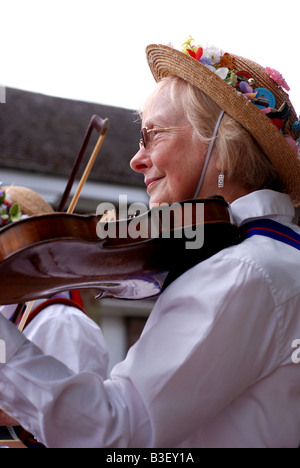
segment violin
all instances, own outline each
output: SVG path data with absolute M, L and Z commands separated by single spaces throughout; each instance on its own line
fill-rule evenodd
M 190 200 L 172 205 L 156 207 L 144 213 L 125 219 L 109 221 L 102 221 L 103 217 L 99 215 L 79 215 L 67 213 L 54 213 L 25 219 L 4 228 L 0 234 L 0 281 L 1 287 L 0 304 L 16 304 L 48 297 L 63 291 L 75 289 L 95 289 L 98 293 L 97 298 L 103 297 L 134 300 L 155 297 L 182 273 L 221 250 L 239 242 L 239 230 L 232 222 L 230 208 L 222 197 L 217 196 L 212 198 Z
M 75 215 L 74 211 L 81 192 L 95 161 L 109 127 L 109 120 L 93 115 L 91 119 L 57 212 L 21 220 L 2 229 L 0 233 L 0 282 L 1 286 L 0 305 L 19 304 L 19 310 L 23 304 L 29 301 L 27 315 L 35 300 L 47 298 L 61 292 L 77 289 L 96 289 L 98 298 L 104 297 L 124 299 L 142 299 L 156 297 L 175 279 L 185 271 L 219 251 L 240 241 L 239 229 L 232 223 L 230 208 L 223 198 L 218 196 L 202 199 L 194 199 L 171 205 L 165 205 L 122 219 L 109 220 L 104 213 L 93 215 Z M 98 140 L 67 211 L 63 212 L 91 136 L 94 129 L 98 132 Z

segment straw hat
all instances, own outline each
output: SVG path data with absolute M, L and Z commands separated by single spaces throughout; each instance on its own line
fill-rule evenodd
M 7 199 L 12 203 L 18 204 L 22 213 L 26 215 L 31 216 L 46 214 L 53 212 L 52 208 L 39 194 L 32 190 L 25 187 L 17 186 L 9 186 L 7 187 L 1 187 L 1 191 L 5 191 Z
M 278 172 L 285 189 L 291 196 L 296 206 L 300 204 L 300 162 L 283 133 L 293 138 L 293 144 L 297 134 L 294 129 L 298 129 L 300 123 L 295 124 L 297 116 L 287 94 L 283 89 L 283 85 L 289 90 L 281 74 L 274 70 L 263 67 L 252 61 L 233 54 L 221 53 L 218 57 L 219 63 L 213 63 L 205 51 L 198 46 L 192 46 L 191 39 L 185 43 L 185 49 L 181 52 L 169 46 L 150 44 L 146 49 L 147 60 L 152 73 L 157 82 L 168 76 L 177 76 L 187 81 L 201 90 L 215 102 L 229 115 L 240 123 L 256 140 Z M 269 112 L 269 116 L 261 110 L 264 106 L 258 107 L 247 95 L 247 85 L 252 87 L 254 99 L 258 97 L 268 98 L 265 112 Z M 285 122 L 280 123 L 281 111 L 287 117 Z M 288 113 L 284 112 L 283 108 L 288 109 Z M 244 85 L 240 86 L 243 80 Z

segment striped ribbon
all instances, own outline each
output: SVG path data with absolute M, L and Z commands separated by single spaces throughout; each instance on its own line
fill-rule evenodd
M 249 238 L 255 235 L 260 235 L 274 239 L 280 241 L 293 247 L 300 250 L 300 235 L 290 228 L 279 223 L 275 221 L 267 219 L 263 219 L 247 223 L 241 227 L 242 234 L 245 238 Z

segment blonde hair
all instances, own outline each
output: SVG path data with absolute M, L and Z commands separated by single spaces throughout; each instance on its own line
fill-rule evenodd
M 228 178 L 237 182 L 247 190 L 252 191 L 263 189 L 271 189 L 283 191 L 279 179 L 279 175 L 266 156 L 258 144 L 246 129 L 238 122 L 225 113 L 219 129 L 214 148 L 214 152 L 220 160 L 222 167 Z M 170 98 L 175 109 L 181 109 L 192 126 L 194 130 L 194 137 L 198 138 L 205 145 L 209 146 L 214 130 L 216 123 L 221 112 L 221 108 L 210 98 L 200 90 L 183 79 L 174 76 L 163 78 L 158 84 L 155 93 L 164 88 L 169 86 Z M 144 112 L 147 112 L 147 102 Z

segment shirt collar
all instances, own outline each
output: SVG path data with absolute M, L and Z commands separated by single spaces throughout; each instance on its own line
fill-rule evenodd
M 289 195 L 269 190 L 259 190 L 251 193 L 234 201 L 231 205 L 231 209 L 234 222 L 239 226 L 254 219 L 261 218 L 265 218 L 272 219 L 285 224 L 291 224 L 295 216 L 295 210 Z

